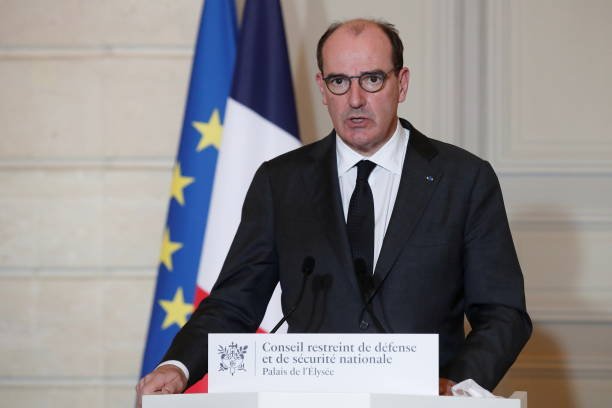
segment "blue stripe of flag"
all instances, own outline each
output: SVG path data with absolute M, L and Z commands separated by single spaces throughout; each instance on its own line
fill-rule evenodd
M 298 125 L 289 59 L 282 16 L 282 12 L 279 0 L 248 0 L 245 6 L 242 26 L 240 31 L 239 50 L 237 58 L 231 97 L 289 133 L 299 139 Z
M 196 151 L 202 135 L 194 126 L 194 122 L 208 123 L 216 109 L 221 121 L 224 116 L 226 103 L 230 90 L 235 59 L 237 34 L 235 5 L 233 0 L 206 0 L 201 20 L 193 62 L 188 96 L 177 159 L 183 176 L 194 178 L 194 182 L 183 189 L 185 203 L 181 205 L 175 198 L 170 198 L 167 220 L 164 230 L 168 231 L 172 242 L 180 243 L 182 247 L 172 254 L 172 271 L 160 262 L 149 328 L 141 372 L 143 376 L 153 370 L 160 361 L 180 327 L 177 323 L 162 329 L 167 312 L 160 305 L 160 301 L 171 301 L 176 295 L 178 288 L 182 288 L 185 303 L 193 304 L 202 245 L 218 154 L 215 145 Z

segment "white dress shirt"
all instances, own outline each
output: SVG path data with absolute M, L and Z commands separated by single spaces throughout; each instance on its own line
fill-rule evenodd
M 375 153 L 371 157 L 366 157 L 351 149 L 340 137 L 336 136 L 336 148 L 339 183 L 345 219 L 347 219 L 349 203 L 356 183 L 357 171 L 356 164 L 362 160 L 369 160 L 377 165 L 370 175 L 368 181 L 372 191 L 374 202 L 374 266 L 376 265 L 382 246 L 383 241 L 393 210 L 399 187 L 404 160 L 409 138 L 409 131 L 401 126 L 398 120 L 395 132 L 390 139 Z

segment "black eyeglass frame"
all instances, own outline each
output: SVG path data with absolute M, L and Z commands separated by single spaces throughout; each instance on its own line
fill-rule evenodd
M 360 87 L 365 91 L 369 93 L 376 93 L 382 90 L 385 86 L 387 78 L 392 72 L 399 72 L 400 69 L 396 68 L 392 68 L 392 69 L 386 72 L 382 71 L 375 71 L 365 72 L 359 75 L 350 76 L 341 74 L 332 74 L 322 78 L 325 83 L 327 88 L 332 94 L 340 96 L 348 93 L 351 88 L 352 84 L 352 79 L 357 79 Z M 369 76 L 378 76 L 382 79 L 382 84 L 380 88 L 374 91 L 371 91 L 365 88 L 362 84 L 362 80 Z M 333 91 L 330 87 L 329 82 L 335 79 L 340 79 L 348 79 L 349 86 L 345 91 L 341 93 L 337 93 Z

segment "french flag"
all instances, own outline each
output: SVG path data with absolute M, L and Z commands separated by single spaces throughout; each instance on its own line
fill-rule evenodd
M 208 295 L 216 280 L 239 224 L 242 205 L 251 181 L 257 169 L 263 162 L 300 146 L 293 88 L 281 8 L 279 0 L 248 0 L 245 6 L 239 38 L 231 93 L 226 106 L 223 135 L 220 147 L 206 230 L 204 238 L 197 283 L 196 304 Z M 260 327 L 261 331 L 270 331 L 282 316 L 280 304 L 280 290 L 277 286 Z
M 245 6 L 239 39 L 231 94 L 227 102 L 223 133 L 201 259 L 197 283 L 199 295 L 197 301 L 206 296 L 214 285 L 239 223 L 242 204 L 255 171 L 263 162 L 300 146 L 293 88 L 281 8 L 279 0 L 248 0 Z M 261 326 L 262 330 L 269 331 L 282 316 L 280 308 L 280 291 L 277 286 Z
M 208 295 L 220 271 L 239 223 L 242 203 L 255 171 L 262 162 L 300 146 L 290 68 L 279 0 L 247 0 L 238 42 L 236 47 L 236 15 L 234 0 L 206 0 L 197 41 L 182 131 L 173 172 L 167 219 L 164 225 L 155 292 L 141 370 L 141 377 L 151 372 L 160 362 L 172 340 L 202 299 Z M 280 292 L 277 288 L 259 331 L 269 331 L 281 317 Z M 208 382 L 204 378 L 186 392 L 206 392 Z

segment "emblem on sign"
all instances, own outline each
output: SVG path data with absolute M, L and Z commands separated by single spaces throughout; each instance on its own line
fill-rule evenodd
M 248 346 L 240 346 L 233 342 L 226 346 L 218 346 L 218 353 L 220 356 L 220 364 L 219 371 L 228 371 L 232 376 L 238 371 L 246 371 L 244 364 L 244 360 L 247 350 Z

